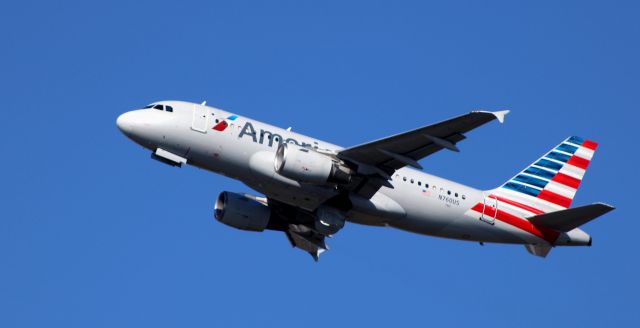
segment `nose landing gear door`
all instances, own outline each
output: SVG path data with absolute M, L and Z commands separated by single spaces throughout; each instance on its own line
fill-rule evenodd
M 202 133 L 206 133 L 207 131 L 209 112 L 208 108 L 204 106 L 193 104 L 193 119 L 191 129 Z
M 495 219 L 497 215 L 498 209 L 498 200 L 493 196 L 486 194 L 485 193 L 484 197 L 483 212 L 480 218 L 483 221 L 493 225 L 495 223 Z

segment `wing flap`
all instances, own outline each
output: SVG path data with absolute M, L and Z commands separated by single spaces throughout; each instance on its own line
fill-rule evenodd
M 330 248 L 325 244 L 325 236 L 317 233 L 304 225 L 290 224 L 285 233 L 292 246 L 303 250 L 310 254 L 317 263 L 320 255 L 321 254 Z

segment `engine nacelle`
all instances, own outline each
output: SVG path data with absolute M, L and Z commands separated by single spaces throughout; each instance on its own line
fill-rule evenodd
M 271 216 L 271 209 L 266 205 L 253 199 L 246 195 L 224 191 L 220 193 L 216 201 L 214 215 L 217 220 L 229 226 L 243 230 L 254 231 L 263 231 L 269 224 Z
M 277 149 L 274 164 L 275 171 L 279 174 L 288 178 L 301 182 L 320 184 L 329 183 L 349 183 L 351 179 L 351 170 L 347 167 L 327 156 L 319 153 L 311 149 L 301 147 L 285 143 L 281 143 Z
M 325 235 L 332 235 L 336 233 L 345 226 L 345 217 L 338 209 L 331 207 L 323 205 L 318 208 L 316 212 L 316 217 L 314 223 L 314 229 L 318 232 Z

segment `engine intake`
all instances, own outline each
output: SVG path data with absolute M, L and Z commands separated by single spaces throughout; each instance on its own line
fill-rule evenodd
M 214 210 L 214 215 L 217 220 L 226 225 L 243 230 L 254 231 L 263 231 L 268 227 L 271 217 L 271 209 L 266 205 L 251 198 L 252 196 L 224 191 L 220 193 L 215 203 Z
M 274 164 L 275 171 L 279 174 L 286 177 L 300 182 L 320 184 L 329 183 L 338 183 L 345 184 L 351 182 L 351 169 L 329 157 L 307 148 L 302 148 L 298 146 L 285 143 L 281 143 L 277 149 Z

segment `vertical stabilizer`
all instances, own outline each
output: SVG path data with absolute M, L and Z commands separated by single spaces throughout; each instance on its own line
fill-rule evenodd
M 509 204 L 527 212 L 530 216 L 562 210 L 569 207 L 583 178 L 587 168 L 593 156 L 597 146 L 596 142 L 579 137 L 573 136 L 565 140 L 504 184 L 491 192 L 502 202 Z

